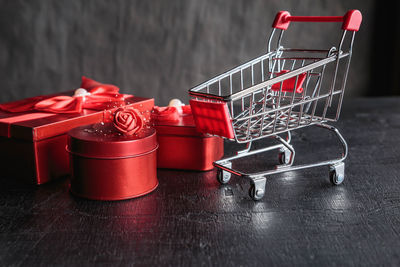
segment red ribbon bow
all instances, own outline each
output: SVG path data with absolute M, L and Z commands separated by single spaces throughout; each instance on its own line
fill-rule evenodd
M 182 112 L 179 111 L 177 107 L 173 106 L 162 107 L 154 106 L 151 115 L 151 119 L 154 123 L 167 122 L 175 122 L 179 121 L 182 116 L 184 116 L 192 114 L 190 105 L 184 105 L 180 107 L 181 111 Z
M 64 95 L 47 98 L 43 96 L 34 97 L 14 102 L 3 104 L 0 105 L 0 109 L 9 112 L 19 112 L 35 110 L 56 113 L 80 113 L 84 109 L 100 109 L 104 108 L 108 102 L 114 106 L 116 106 L 123 103 L 126 97 L 132 95 L 119 94 L 119 89 L 117 86 L 109 84 L 103 84 L 82 75 L 82 82 L 80 87 L 88 91 L 86 94 L 70 96 L 64 96 Z

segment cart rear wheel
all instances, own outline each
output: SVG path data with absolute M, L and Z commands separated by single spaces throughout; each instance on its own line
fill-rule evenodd
M 280 164 L 288 164 L 290 159 L 289 157 L 285 156 L 285 152 L 280 152 L 278 155 L 278 159 Z
M 263 189 L 257 189 L 256 191 L 256 186 L 253 184 L 251 184 L 249 190 L 249 195 L 253 200 L 257 201 L 259 200 L 264 196 L 265 192 Z
M 217 179 L 219 183 L 224 184 L 228 183 L 231 177 L 231 173 L 228 172 L 221 169 L 218 169 L 217 172 Z
M 344 176 L 343 174 L 339 174 L 335 171 L 330 171 L 329 175 L 330 177 L 330 182 L 334 185 L 340 185 L 344 180 Z
M 334 185 L 339 185 L 343 182 L 345 177 L 344 172 L 344 163 L 342 162 L 339 164 L 330 166 L 329 176 L 330 180 L 330 182 Z
M 289 165 L 291 160 L 292 155 L 293 156 L 289 149 L 285 148 L 281 148 L 279 151 L 278 158 L 280 164 L 285 165 Z

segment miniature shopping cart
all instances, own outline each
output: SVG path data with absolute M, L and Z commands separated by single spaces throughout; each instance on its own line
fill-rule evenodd
M 189 90 L 190 101 L 197 128 L 201 132 L 220 136 L 246 144 L 246 148 L 237 152 L 234 156 L 222 159 L 213 163 L 217 170 L 217 180 L 223 184 L 228 182 L 233 174 L 250 179 L 249 196 L 255 200 L 261 199 L 265 193 L 266 177 L 273 174 L 319 166 L 329 166 L 330 181 L 336 186 L 344 181 L 344 162 L 348 152 L 346 141 L 336 128 L 327 124 L 338 120 L 340 114 L 352 52 L 353 40 L 363 18 L 358 10 L 350 10 L 343 16 L 318 17 L 292 16 L 286 11 L 279 12 L 274 20 L 272 32 L 268 41 L 267 53 L 220 75 Z M 313 125 L 332 131 L 339 139 L 343 149 L 342 157 L 310 164 L 294 165 L 295 151 L 290 143 L 291 139 L 290 131 Z M 342 22 L 342 31 L 338 46 L 327 49 L 308 49 L 284 48 L 281 44 L 283 34 L 292 21 L 307 22 Z M 232 168 L 232 161 L 241 158 L 272 150 L 278 149 L 280 165 L 274 169 L 255 173 L 246 173 Z M 276 145 L 251 150 L 252 142 L 267 137 L 271 137 L 279 141 Z M 271 49 L 275 42 L 275 48 Z

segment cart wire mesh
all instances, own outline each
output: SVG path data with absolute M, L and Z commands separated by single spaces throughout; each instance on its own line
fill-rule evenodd
M 347 76 L 348 66 L 350 62 L 350 52 L 339 51 L 334 47 L 328 50 L 289 49 L 280 47 L 276 50 L 254 59 L 208 81 L 190 90 L 190 95 L 199 101 L 204 101 L 212 103 L 227 103 L 231 125 L 234 136 L 230 135 L 224 137 L 233 138 L 239 143 L 243 143 L 292 130 L 312 124 L 321 122 L 338 120 Z M 202 128 L 201 131 L 213 134 L 219 127 L 214 124 L 209 127 Z M 192 106 L 197 102 L 191 101 Z M 196 112 L 196 103 L 193 111 Z M 210 113 L 210 119 L 214 115 Z M 201 119 L 199 124 L 203 125 Z

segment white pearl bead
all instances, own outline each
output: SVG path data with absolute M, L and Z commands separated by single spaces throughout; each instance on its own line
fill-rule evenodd
M 182 100 L 177 99 L 174 99 L 170 100 L 168 107 L 169 106 L 179 107 L 183 105 L 184 104 L 180 101 Z
M 86 89 L 82 88 L 79 88 L 75 90 L 74 95 L 75 96 L 83 96 L 88 95 L 88 93 Z
M 183 113 L 182 108 L 183 104 L 184 105 L 181 101 L 182 100 L 176 99 L 172 99 L 171 101 L 170 99 L 169 106 L 172 107 L 176 107 L 177 110 L 179 114 L 182 114 Z

